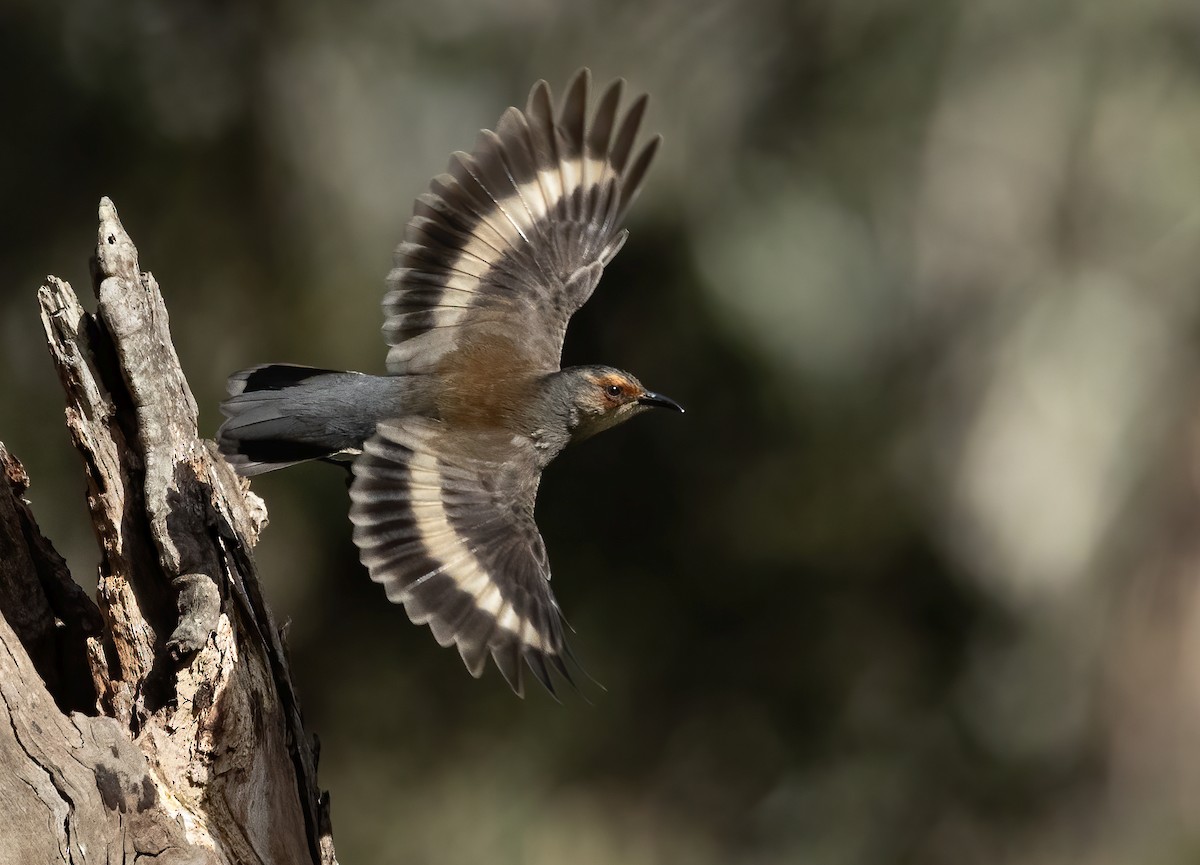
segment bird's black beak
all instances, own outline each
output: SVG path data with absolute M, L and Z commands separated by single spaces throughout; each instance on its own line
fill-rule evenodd
M 640 405 L 651 407 L 658 407 L 671 409 L 683 414 L 685 409 L 673 400 L 663 395 L 654 392 L 646 391 L 637 400 Z

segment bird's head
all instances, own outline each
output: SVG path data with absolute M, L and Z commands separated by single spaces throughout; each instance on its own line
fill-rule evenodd
M 633 376 L 608 366 L 585 366 L 566 369 L 560 373 L 565 389 L 571 422 L 571 439 L 578 441 L 621 423 L 648 409 L 657 407 L 671 409 L 682 413 L 684 409 L 672 399 L 648 390 Z

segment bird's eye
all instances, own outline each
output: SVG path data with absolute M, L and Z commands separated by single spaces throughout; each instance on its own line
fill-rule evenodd
M 605 387 L 606 394 L 611 398 L 616 399 L 622 396 L 623 390 L 619 385 L 611 384 Z

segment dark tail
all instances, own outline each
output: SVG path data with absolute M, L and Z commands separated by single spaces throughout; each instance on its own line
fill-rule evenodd
M 361 374 L 285 364 L 269 364 L 246 369 L 228 378 L 229 398 L 222 402 L 221 411 L 227 418 L 216 434 L 219 448 L 240 475 L 251 476 L 307 461 L 356 454 L 361 448 L 362 442 L 372 434 L 381 410 L 385 410 L 389 379 Z

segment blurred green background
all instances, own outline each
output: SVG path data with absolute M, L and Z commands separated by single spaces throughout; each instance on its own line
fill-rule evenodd
M 318 735 L 343 863 L 854 863 L 1191 863 L 1200 859 L 1200 517 L 1197 506 L 1200 345 L 1200 13 L 1192 0 L 806 0 L 335 2 L 5 0 L 0 17 L 5 132 L 0 138 L 0 436 L 31 470 L 35 512 L 83 581 L 98 561 L 83 505 L 83 476 L 61 423 L 62 395 L 41 343 L 34 291 L 48 272 L 86 292 L 98 197 L 109 194 L 167 298 L 176 345 L 211 436 L 226 373 L 265 360 L 383 371 L 379 302 L 392 248 L 424 184 L 542 76 L 559 90 L 579 65 L 653 93 L 648 123 L 666 142 L 632 218 L 632 237 L 569 333 L 566 361 L 618 364 L 688 406 L 686 417 L 652 415 L 567 452 L 546 474 L 538 507 L 561 601 L 586 668 L 608 687 L 558 707 L 542 692 L 517 701 L 493 669 L 478 683 L 368 581 L 351 545 L 343 471 L 310 465 L 254 481 L 272 516 L 258 552 L 268 596 L 289 634 L 308 724 Z

